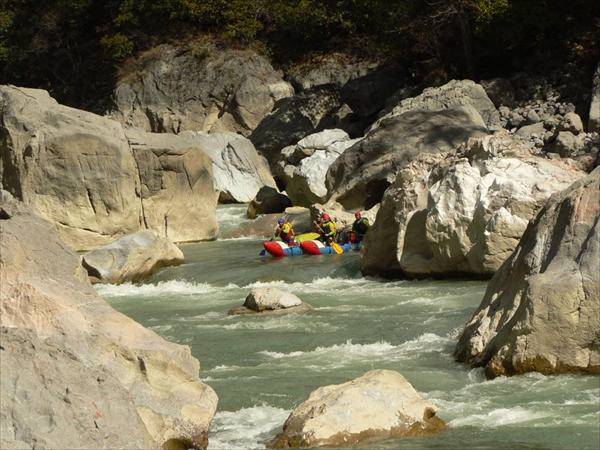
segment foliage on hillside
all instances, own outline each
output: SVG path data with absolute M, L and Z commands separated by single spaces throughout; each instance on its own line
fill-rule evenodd
M 575 60 L 590 64 L 597 58 L 600 32 L 600 2 L 595 0 L 218 0 L 8 0 L 0 0 L 0 81 L 49 89 L 62 101 L 78 106 L 89 107 L 112 91 L 117 66 L 124 60 L 153 45 L 164 42 L 184 40 L 203 34 L 211 34 L 229 45 L 252 46 L 270 54 L 281 65 L 315 52 L 342 50 L 377 53 L 411 62 L 418 71 L 448 76 L 486 76 L 542 64 Z

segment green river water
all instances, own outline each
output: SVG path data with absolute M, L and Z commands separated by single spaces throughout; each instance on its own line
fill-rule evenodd
M 439 414 L 449 425 L 448 430 L 434 437 L 378 442 L 360 448 L 390 449 L 600 449 L 600 378 L 584 376 L 544 376 L 537 374 L 486 381 L 480 369 L 472 369 L 453 361 L 452 354 L 458 332 L 482 299 L 485 282 L 461 281 L 383 281 L 363 278 L 359 272 L 359 255 L 309 256 L 278 259 L 258 257 L 261 241 L 250 238 L 185 245 L 186 264 L 164 270 L 142 285 L 98 286 L 98 290 L 113 306 L 171 341 L 189 345 L 202 366 L 201 378 L 215 390 L 219 397 L 219 408 L 211 429 L 209 449 L 241 449 L 264 448 L 264 442 L 276 434 L 292 408 L 319 386 L 346 381 L 372 369 L 386 368 L 397 370 L 440 409 Z M 227 309 L 242 303 L 250 288 L 260 286 L 273 286 L 288 289 L 316 308 L 308 315 L 271 317 L 227 316 Z M 219 209 L 221 227 L 225 229 L 243 221 L 244 206 L 226 206 Z

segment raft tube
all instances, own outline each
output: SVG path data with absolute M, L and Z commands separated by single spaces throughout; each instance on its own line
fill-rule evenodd
M 316 240 L 311 240 L 300 243 L 300 247 L 305 254 L 314 255 L 337 254 L 331 246 L 327 246 L 320 241 Z M 339 244 L 343 251 L 343 253 L 347 253 L 351 251 L 358 251 L 360 248 L 360 244 L 344 243 L 346 244 Z
M 281 241 L 264 241 L 263 245 L 267 253 L 275 257 L 296 256 L 302 255 L 304 250 L 299 246 L 290 246 Z

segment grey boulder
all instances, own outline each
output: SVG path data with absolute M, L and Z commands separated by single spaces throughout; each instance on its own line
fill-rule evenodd
M 219 194 L 214 187 L 213 165 L 211 160 L 199 145 L 178 135 L 163 133 L 150 133 L 128 128 L 127 135 L 138 169 L 141 186 L 140 192 L 144 227 L 174 242 L 184 242 L 215 239 L 218 232 L 215 212 Z
M 282 99 L 276 103 L 272 112 L 262 120 L 250 136 L 250 139 L 256 147 L 272 164 L 278 159 L 280 151 L 285 147 L 296 143 L 308 135 L 324 129 L 333 114 L 342 106 L 337 89 L 329 85 L 319 86 L 303 92 L 293 97 Z
M 294 294 L 274 288 L 255 288 L 247 296 L 244 303 L 241 307 L 232 308 L 229 312 L 230 315 L 251 314 L 275 315 L 291 313 L 301 313 L 309 311 L 311 307 L 303 302 Z
M 381 121 L 387 118 L 399 115 L 409 111 L 423 110 L 432 111 L 462 106 L 471 106 L 479 113 L 487 127 L 491 130 L 496 130 L 501 128 L 499 113 L 482 86 L 470 80 L 453 80 L 442 86 L 426 88 L 420 95 L 404 99 L 389 112 L 372 125 L 371 129 L 378 127 Z
M 444 422 L 436 416 L 437 407 L 423 398 L 400 373 L 390 370 L 372 370 L 357 378 L 341 384 L 324 386 L 313 391 L 303 403 L 295 407 L 284 424 L 282 431 L 271 444 L 271 448 L 285 448 L 344 447 L 384 439 L 420 436 L 431 434 L 441 431 L 445 426 Z
M 277 100 L 293 95 L 293 88 L 282 79 L 282 74 L 274 70 L 267 59 L 251 50 L 220 49 L 212 42 L 195 41 L 186 46 L 176 47 L 166 44 L 153 48 L 139 56 L 131 65 L 129 72 L 120 77 L 115 90 L 115 103 L 112 115 L 125 125 L 140 128 L 147 131 L 178 133 L 185 130 L 213 132 L 232 131 L 248 135 L 271 110 Z
M 182 136 L 199 146 L 213 162 L 212 169 L 215 189 L 220 192 L 219 200 L 223 203 L 246 203 L 254 199 L 260 189 L 264 187 L 276 187 L 275 182 L 269 168 L 267 160 L 258 153 L 251 141 L 239 134 L 228 132 L 221 133 L 183 132 Z
M 326 185 L 330 199 L 339 202 L 347 209 L 368 209 L 381 201 L 384 192 L 394 180 L 398 171 L 420 153 L 441 153 L 457 147 L 471 137 L 486 135 L 488 131 L 479 113 L 471 105 L 437 110 L 421 110 L 407 111 L 397 115 L 393 115 L 379 122 L 379 126 L 371 131 L 360 141 L 348 149 L 332 163 L 327 172 Z
M 2 131 L 0 137 L 0 186 L 24 202 L 36 213 L 55 224 L 63 240 L 76 249 L 89 249 L 109 242 L 122 235 L 138 231 L 142 217 L 142 209 L 137 193 L 140 187 L 136 163 L 122 128 L 118 122 L 97 115 L 58 104 L 46 91 L 8 86 L 0 86 L 0 121 Z
M 476 366 L 484 366 L 488 376 L 511 375 L 534 371 L 546 374 L 581 372 L 600 374 L 600 349 L 598 333 L 600 329 L 600 167 L 589 175 L 576 181 L 565 190 L 552 196 L 530 223 L 518 245 L 490 282 L 483 300 L 467 324 L 459 340 L 455 353 L 458 360 Z
M 307 207 L 314 203 L 323 203 L 328 197 L 328 191 L 325 183 L 327 171 L 333 162 L 349 148 L 361 140 L 359 139 L 351 139 L 343 130 L 333 129 L 309 135 L 297 143 L 291 157 L 298 162 L 285 178 L 286 192 L 292 201 L 294 205 Z
M 184 262 L 183 252 L 175 245 L 165 238 L 160 237 L 147 229 L 121 238 L 109 244 L 86 253 L 82 258 L 82 262 L 88 273 L 92 282 L 112 283 L 117 284 L 129 281 L 138 281 L 152 274 L 163 267 L 179 265 Z
M 265 186 L 259 190 L 255 198 L 249 203 L 247 211 L 247 217 L 254 220 L 258 215 L 280 213 L 284 212 L 286 208 L 291 207 L 292 203 L 288 196 L 279 192 L 276 188 Z
M 361 264 L 363 273 L 373 275 L 418 277 L 437 276 L 450 276 L 491 277 L 516 247 L 528 223 L 551 195 L 565 188 L 585 174 L 570 160 L 551 160 L 534 153 L 531 148 L 513 139 L 508 132 L 504 131 L 493 135 L 472 139 L 456 153 L 438 154 L 424 154 L 400 170 L 395 182 L 386 192 L 375 222 L 366 237 L 365 250 Z

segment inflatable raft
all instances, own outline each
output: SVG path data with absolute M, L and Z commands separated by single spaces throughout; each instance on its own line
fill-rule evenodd
M 316 240 L 311 240 L 300 243 L 300 246 L 304 254 L 314 255 L 337 254 L 337 252 L 330 246 L 326 245 L 320 241 Z M 353 251 L 360 251 L 360 244 L 344 243 L 346 244 L 339 244 L 339 246 L 343 251 L 343 253 L 347 253 Z
M 275 257 L 296 256 L 302 255 L 303 251 L 300 245 L 290 246 L 281 241 L 265 241 L 263 244 L 265 251 L 269 254 Z M 260 255 L 265 255 L 262 251 Z
M 294 246 L 290 246 L 281 241 L 265 241 L 263 244 L 265 250 L 260 254 L 264 255 L 267 253 L 275 257 L 297 256 L 305 254 L 310 255 L 316 255 L 337 254 L 331 246 L 328 246 L 317 240 L 307 240 L 309 241 L 304 241 Z M 345 243 L 347 244 L 339 244 L 344 253 L 360 250 L 360 244 Z

